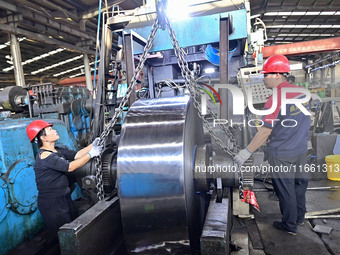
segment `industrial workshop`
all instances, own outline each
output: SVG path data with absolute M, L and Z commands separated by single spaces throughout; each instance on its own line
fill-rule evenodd
M 0 0 L 0 137 L 0 255 L 167 255 L 338 255 L 340 251 L 340 0 L 4 0 Z

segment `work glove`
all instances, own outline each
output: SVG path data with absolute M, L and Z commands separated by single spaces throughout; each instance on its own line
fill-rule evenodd
M 94 145 L 92 146 L 97 146 L 99 142 L 100 138 L 101 137 L 96 137 L 98 138 L 95 138 L 92 144 Z
M 242 166 L 249 157 L 250 157 L 252 153 L 246 148 L 240 151 L 239 152 L 234 158 L 234 162 L 239 166 Z
M 103 146 L 99 146 L 95 145 L 97 146 L 93 146 L 89 152 L 88 152 L 91 158 L 95 157 L 100 156 L 103 150 Z

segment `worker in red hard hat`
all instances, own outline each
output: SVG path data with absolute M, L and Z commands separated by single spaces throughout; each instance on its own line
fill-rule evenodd
M 303 170 L 307 162 L 307 157 L 309 133 L 311 120 L 309 115 L 307 115 L 310 108 L 310 101 L 304 93 L 296 92 L 286 93 L 286 99 L 301 99 L 305 100 L 304 106 L 306 110 L 307 114 L 302 111 L 293 103 L 284 104 L 281 108 L 281 93 L 283 88 L 288 89 L 295 88 L 303 89 L 297 86 L 291 84 L 286 80 L 290 71 L 290 67 L 288 59 L 282 55 L 275 55 L 268 58 L 263 65 L 264 83 L 267 88 L 272 89 L 277 88 L 277 97 L 275 101 L 273 98 L 274 94 L 270 96 L 264 106 L 264 110 L 271 109 L 273 104 L 278 103 L 273 113 L 262 116 L 262 124 L 254 138 L 246 148 L 240 151 L 234 158 L 235 163 L 241 167 L 248 158 L 262 145 L 267 141 L 267 150 L 268 162 L 271 166 L 274 189 L 279 199 L 279 203 L 282 216 L 282 221 L 274 221 L 274 227 L 293 235 L 297 234 L 297 225 L 304 224 L 304 217 L 306 210 L 305 204 L 306 202 L 305 195 L 308 183 L 307 177 Z M 281 110 L 286 104 L 286 114 Z
M 43 120 L 35 120 L 28 125 L 26 129 L 27 134 L 31 142 L 37 142 L 39 149 L 34 166 L 36 182 L 38 191 L 38 208 L 47 226 L 56 236 L 57 232 L 61 226 L 72 221 L 76 216 L 73 207 L 67 174 L 81 167 L 92 158 L 100 155 L 103 147 L 98 145 L 99 138 L 96 138 L 92 144 L 78 151 L 74 151 L 67 148 L 54 146 L 59 137 L 57 131 L 53 129 L 53 124 L 47 122 Z

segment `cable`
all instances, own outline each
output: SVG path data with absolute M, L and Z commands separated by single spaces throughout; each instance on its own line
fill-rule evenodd
M 266 26 L 264 22 L 259 18 L 256 18 L 256 23 L 255 21 L 254 26 L 260 24 L 263 26 L 264 30 L 264 34 L 265 38 L 264 41 L 267 41 L 268 37 L 267 38 Z
M 96 55 L 95 60 L 94 77 L 94 82 L 93 80 L 94 87 L 94 91 L 96 87 L 96 78 L 97 64 L 98 56 L 98 52 L 100 48 L 99 43 L 100 26 L 101 20 L 101 12 L 102 4 L 102 0 L 100 0 L 99 3 L 99 8 L 98 21 L 97 30 L 96 47 Z

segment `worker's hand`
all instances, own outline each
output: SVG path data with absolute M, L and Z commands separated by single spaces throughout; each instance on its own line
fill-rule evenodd
M 239 166 L 242 166 L 245 162 L 251 155 L 252 153 L 246 148 L 240 151 L 239 152 L 234 158 L 235 163 Z
M 103 150 L 103 146 L 93 146 L 89 152 L 89 154 L 91 158 L 95 157 L 100 156 Z
M 95 138 L 92 144 L 94 145 L 92 146 L 97 146 L 99 142 L 100 138 L 101 137 L 96 137 L 98 138 Z

